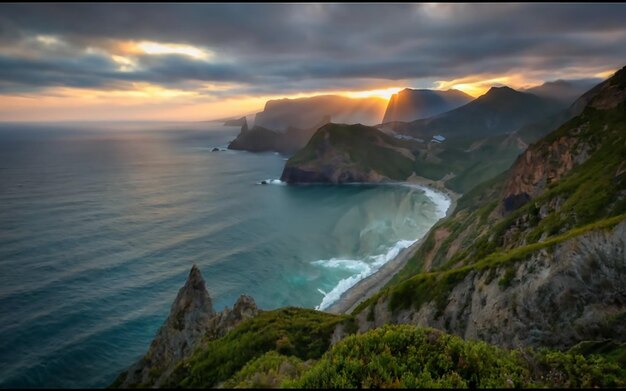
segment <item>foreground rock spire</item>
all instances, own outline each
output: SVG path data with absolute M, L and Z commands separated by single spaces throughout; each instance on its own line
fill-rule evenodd
M 255 302 L 251 297 L 243 295 L 238 299 L 232 310 L 226 308 L 223 312 L 215 313 L 212 305 L 212 301 L 206 288 L 204 280 L 198 267 L 194 264 L 191 269 L 185 284 L 179 291 L 171 307 L 168 317 L 155 336 L 146 355 L 131 367 L 117 379 L 113 386 L 125 388 L 136 386 L 149 387 L 158 387 L 171 373 L 179 361 L 190 356 L 204 338 L 219 338 L 243 320 L 255 316 L 258 312 Z

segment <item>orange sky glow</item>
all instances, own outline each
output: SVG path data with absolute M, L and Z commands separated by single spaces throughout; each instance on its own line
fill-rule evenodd
M 169 88 L 145 82 L 128 82 L 115 89 L 99 89 L 60 87 L 45 88 L 36 92 L 0 95 L 0 121 L 62 121 L 117 120 L 192 121 L 199 121 L 251 114 L 262 110 L 266 101 L 271 99 L 307 97 L 324 94 L 342 95 L 353 98 L 378 97 L 387 100 L 396 92 L 412 86 L 390 81 L 389 85 L 381 88 L 357 90 L 330 90 L 308 91 L 296 94 L 287 94 L 248 96 L 235 95 L 229 97 L 228 92 L 242 86 L 231 83 L 202 84 L 186 89 Z M 191 61 L 210 62 L 217 55 L 207 48 L 175 43 L 144 41 L 116 41 L 100 47 L 88 47 L 85 52 L 106 55 L 119 66 L 117 71 L 121 73 L 133 71 L 137 66 L 136 55 L 160 56 L 174 54 L 186 57 Z M 423 87 L 444 90 L 455 88 L 475 97 L 482 95 L 493 85 L 506 85 L 513 88 L 526 88 L 543 83 L 542 79 L 518 72 L 505 75 L 480 74 L 449 80 L 440 80 Z M 615 69 L 601 70 L 575 69 L 563 71 L 562 77 L 608 77 Z M 37 43 L 46 47 L 59 47 L 65 43 L 56 36 L 35 36 Z M 215 93 L 226 93 L 219 96 Z

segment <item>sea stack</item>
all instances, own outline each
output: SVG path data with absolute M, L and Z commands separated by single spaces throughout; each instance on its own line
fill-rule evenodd
M 120 385 L 121 388 L 127 388 L 133 385 L 157 385 L 170 374 L 176 364 L 182 359 L 189 356 L 197 342 L 205 335 L 209 321 L 214 314 L 211 299 L 206 289 L 204 280 L 197 266 L 193 265 L 184 286 L 180 289 L 171 307 L 170 314 L 157 333 L 146 355 L 135 364 L 129 368 L 124 379 Z
M 190 356 L 203 340 L 219 338 L 223 336 L 243 321 L 257 315 L 258 309 L 252 297 L 241 295 L 232 309 L 226 308 L 221 312 L 214 312 L 212 302 L 199 269 L 193 265 L 184 286 L 180 289 L 172 306 L 168 317 L 157 333 L 146 355 L 118 377 L 111 387 L 120 388 L 150 387 L 157 388 L 163 385 L 180 361 Z

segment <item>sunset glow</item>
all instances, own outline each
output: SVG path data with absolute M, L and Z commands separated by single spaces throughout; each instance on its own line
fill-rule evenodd
M 136 43 L 137 48 L 144 53 L 148 54 L 157 55 L 178 54 L 188 56 L 195 59 L 206 59 L 211 55 L 206 51 L 192 46 L 175 44 L 166 44 L 155 42 L 144 42 Z
M 525 20 L 536 18 L 535 4 L 514 6 L 519 17 L 507 23 L 508 35 L 492 35 L 490 26 L 500 23 L 510 6 L 485 7 L 462 4 L 408 4 L 384 8 L 390 14 L 381 13 L 378 5 L 351 8 L 347 5 L 328 6 L 322 4 L 258 5 L 243 13 L 239 8 L 216 4 L 172 6 L 150 5 L 145 7 L 106 5 L 85 8 L 78 13 L 60 11 L 64 6 L 39 7 L 15 6 L 0 15 L 0 24 L 7 37 L 0 46 L 0 121 L 42 121 L 50 118 L 68 120 L 146 119 L 161 118 L 195 121 L 260 111 L 269 99 L 312 97 L 316 95 L 339 95 L 352 98 L 378 98 L 387 100 L 395 93 L 405 88 L 448 90 L 457 89 L 477 98 L 492 87 L 505 85 L 515 89 L 524 89 L 555 80 L 594 79 L 598 81 L 610 76 L 626 57 L 626 28 L 616 14 L 583 34 L 573 24 L 560 23 L 565 29 L 547 24 L 530 36 Z M 339 21 L 345 12 L 358 16 L 361 25 L 376 24 L 389 34 L 369 34 Z M 589 7 L 582 5 L 566 18 L 589 19 Z M 602 49 L 603 56 L 595 56 Z

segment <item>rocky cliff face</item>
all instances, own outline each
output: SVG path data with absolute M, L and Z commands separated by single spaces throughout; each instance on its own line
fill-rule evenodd
M 383 296 L 371 307 L 358 314 L 360 332 L 389 323 L 405 323 L 438 328 L 468 339 L 479 339 L 504 347 L 533 346 L 569 347 L 583 340 L 600 340 L 608 338 L 626 340 L 626 288 L 623 283 L 626 278 L 626 222 L 623 221 L 610 230 L 595 230 L 533 253 L 528 259 L 496 267 L 469 271 L 437 300 L 429 301 L 420 306 L 390 310 L 390 301 L 395 299 L 391 296 Z
M 452 89 L 444 91 L 421 89 L 416 90 L 407 88 L 391 96 L 383 119 L 383 123 L 395 121 L 401 121 L 408 122 L 437 115 L 451 110 L 461 106 L 473 100 L 472 97 L 460 91 Z
M 158 387 L 171 373 L 177 364 L 183 359 L 187 357 L 206 339 L 218 338 L 224 335 L 243 320 L 255 316 L 258 310 L 252 298 L 242 295 L 238 300 L 232 310 L 226 309 L 222 312 L 215 313 L 213 309 L 211 299 L 206 289 L 204 281 L 198 268 L 194 265 L 191 270 L 185 284 L 180 290 L 172 305 L 169 316 L 159 330 L 145 356 L 132 366 L 116 380 L 114 386 L 123 388 L 136 387 Z
M 623 134 L 623 123 L 619 122 L 619 116 L 614 116 L 617 121 L 612 121 L 607 117 L 601 125 L 601 128 L 597 128 L 597 112 L 619 111 L 626 100 L 626 68 L 618 72 L 615 76 L 591 90 L 572 105 L 571 110 L 581 111 L 575 121 L 569 121 L 563 128 L 528 148 L 517 160 L 512 167 L 503 191 L 503 201 L 502 210 L 506 213 L 517 209 L 533 198 L 537 197 L 543 193 L 550 184 L 560 179 L 574 168 L 586 162 L 597 150 L 602 148 L 605 143 L 621 142 Z M 587 112 L 581 110 L 582 104 L 586 104 Z
M 468 338 L 478 338 L 504 346 L 526 345 L 566 347 L 586 339 L 623 338 L 626 313 L 626 292 L 623 285 L 626 267 L 626 138 L 626 67 L 578 100 L 587 103 L 580 113 L 528 148 L 507 172 L 464 195 L 458 202 L 458 208 L 450 218 L 437 224 L 408 264 L 379 295 L 357 309 L 362 330 L 385 323 L 412 323 L 437 327 Z

